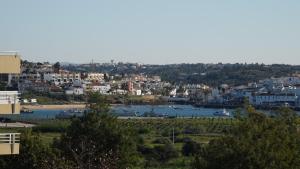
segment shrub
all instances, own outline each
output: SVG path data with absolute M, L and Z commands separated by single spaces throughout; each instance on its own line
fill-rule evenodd
M 166 138 L 162 137 L 164 138 L 159 138 L 155 139 L 152 143 L 157 144 L 170 144 L 171 142 L 169 138 Z
M 191 140 L 186 142 L 185 143 L 182 148 L 182 153 L 184 156 L 188 156 L 197 154 L 199 151 L 201 147 L 200 148 L 200 144 L 194 141 Z

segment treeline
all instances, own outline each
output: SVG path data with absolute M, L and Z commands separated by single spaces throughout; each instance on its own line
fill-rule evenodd
M 188 83 L 193 84 L 202 83 L 207 84 L 211 86 L 217 86 L 221 84 L 238 85 L 246 84 L 250 82 L 256 82 L 260 80 L 272 77 L 278 77 L 291 75 L 297 71 L 300 71 L 300 66 L 282 65 L 275 65 L 253 64 L 180 64 L 176 65 L 163 65 L 150 68 L 144 73 L 154 75 L 160 75 L 163 80 L 169 81 L 175 83 Z
M 246 84 L 249 82 L 256 82 L 260 80 L 272 77 L 276 77 L 287 76 L 292 74 L 300 70 L 300 66 L 298 66 L 279 64 L 268 65 L 262 64 L 242 64 L 238 63 L 234 64 L 206 64 L 199 63 L 195 64 L 180 64 L 158 65 L 154 65 L 132 66 L 132 64 L 121 64 L 113 66 L 111 65 L 100 65 L 88 67 L 83 67 L 79 65 L 73 65 L 63 66 L 68 70 L 84 72 L 94 71 L 103 72 L 111 74 L 117 74 L 121 75 L 135 73 L 143 73 L 149 75 L 157 75 L 161 76 L 162 80 L 167 81 L 174 83 L 193 84 L 202 83 L 207 84 L 213 86 L 217 86 L 221 84 L 238 85 L 242 84 Z

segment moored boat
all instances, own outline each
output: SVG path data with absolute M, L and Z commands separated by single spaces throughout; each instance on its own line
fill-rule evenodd
M 20 111 L 20 113 L 25 114 L 30 114 L 34 112 L 34 111 L 26 108 L 22 108 Z

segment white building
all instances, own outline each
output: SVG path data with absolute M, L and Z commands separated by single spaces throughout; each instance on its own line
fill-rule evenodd
M 177 93 L 177 89 L 176 88 L 172 90 L 171 90 L 169 94 L 170 96 L 175 97 Z
M 102 73 L 88 73 L 86 79 L 84 80 L 96 82 L 100 82 L 104 80 L 104 74 Z
M 118 94 L 123 95 L 127 93 L 128 93 L 127 90 L 120 89 L 116 89 L 112 91 L 112 94 Z
M 292 104 L 290 105 L 295 105 L 297 102 L 298 98 L 299 97 L 293 94 L 259 94 L 261 95 L 257 95 L 253 96 L 253 98 L 252 103 L 256 105 L 279 105 L 279 106 L 284 104 L 287 103 Z
M 65 94 L 68 95 L 83 95 L 84 93 L 84 92 L 83 88 L 72 88 L 65 90 Z
M 139 90 L 135 90 L 135 93 L 137 96 L 141 96 L 142 94 L 142 90 L 138 89 Z
M 92 91 L 95 92 L 99 92 L 101 94 L 109 94 L 109 92 L 111 88 L 112 87 L 108 84 L 109 85 L 102 85 L 96 86 L 92 86 Z
M 69 83 L 73 83 L 75 81 L 80 81 L 81 79 L 80 74 L 78 73 L 63 73 L 59 74 L 55 73 L 50 73 L 52 74 L 44 74 L 44 81 L 50 82 L 55 84 L 57 85 Z

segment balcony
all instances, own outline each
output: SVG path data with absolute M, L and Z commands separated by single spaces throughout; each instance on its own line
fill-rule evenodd
M 19 154 L 20 140 L 20 134 L 18 133 L 0 133 L 0 155 L 4 155 Z
M 0 91 L 0 114 L 20 114 L 20 104 L 19 100 L 18 93 L 17 91 Z

